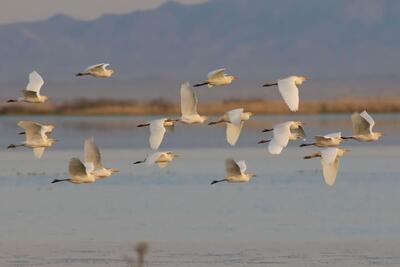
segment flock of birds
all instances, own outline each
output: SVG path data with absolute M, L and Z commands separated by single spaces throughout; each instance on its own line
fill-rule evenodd
M 364 110 L 360 113 L 355 112 L 351 117 L 353 128 L 353 135 L 345 137 L 340 132 L 315 136 L 314 143 L 305 143 L 299 146 L 315 146 L 321 148 L 319 152 L 304 157 L 304 159 L 321 158 L 322 169 L 325 183 L 331 186 L 335 183 L 339 166 L 339 158 L 345 155 L 349 150 L 338 147 L 344 140 L 353 139 L 362 142 L 377 141 L 383 133 L 373 131 L 374 119 Z M 138 164 L 144 163 L 149 166 L 157 164 L 160 168 L 164 168 L 179 155 L 169 151 L 163 152 L 157 152 L 167 132 L 172 129 L 177 122 L 188 124 L 203 124 L 209 117 L 199 115 L 197 111 L 198 101 L 194 89 L 186 82 L 181 85 L 180 91 L 181 101 L 181 115 L 180 119 L 163 118 L 154 120 L 138 125 L 138 127 L 150 127 L 149 145 L 155 152 L 143 160 L 133 163 Z M 111 176 L 119 170 L 103 167 L 100 151 L 93 138 L 86 139 L 84 146 L 84 163 L 78 158 L 72 158 L 69 162 L 69 179 L 54 179 L 52 183 L 67 181 L 75 184 L 92 183 L 100 179 Z M 7 148 L 15 148 L 21 146 L 33 149 L 34 154 L 37 158 L 41 158 L 45 149 L 51 146 L 58 141 L 49 136 L 56 126 L 30 121 L 20 121 L 17 125 L 25 130 L 19 134 L 25 134 L 25 141 L 19 144 L 11 144 Z M 274 155 L 280 154 L 290 141 L 301 139 L 305 140 L 306 135 L 301 121 L 288 121 L 273 126 L 273 128 L 261 130 L 264 132 L 272 132 L 272 138 L 259 141 L 259 144 L 268 143 L 268 152 Z M 217 121 L 209 122 L 207 125 L 226 124 L 226 140 L 231 146 L 235 145 L 239 138 L 245 122 L 249 120 L 253 114 L 241 108 L 225 112 Z M 272 83 L 265 84 L 264 87 L 277 86 L 282 98 L 293 113 L 299 110 L 299 87 L 310 78 L 303 76 L 291 76 Z M 249 182 L 256 174 L 246 173 L 246 163 L 229 158 L 225 162 L 225 168 L 226 174 L 224 179 L 211 181 L 211 185 L 221 182 L 239 183 Z M 29 82 L 21 97 L 7 101 L 10 102 L 45 103 L 49 98 L 40 94 L 40 90 L 44 83 L 43 78 L 34 70 L 29 75 Z M 224 68 L 210 72 L 207 76 L 207 80 L 192 87 L 198 87 L 207 85 L 209 87 L 230 85 L 237 77 L 226 74 Z M 114 70 L 108 68 L 109 64 L 101 63 L 87 68 L 75 76 L 82 76 L 89 75 L 95 77 L 109 78 L 114 74 Z

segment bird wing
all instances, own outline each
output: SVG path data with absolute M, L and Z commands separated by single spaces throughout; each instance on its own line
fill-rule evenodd
M 108 66 L 110 65 L 107 63 L 100 63 L 98 64 L 92 65 L 86 68 L 85 71 L 86 72 L 95 71 L 99 71 L 104 69 Z
M 35 92 L 39 94 L 40 92 L 41 87 L 43 86 L 44 82 L 41 76 L 35 71 L 34 71 L 29 74 L 29 80 L 28 85 L 27 85 L 25 90 Z
M 85 163 L 92 163 L 95 170 L 96 169 L 100 169 L 104 166 L 102 166 L 101 158 L 101 154 L 99 149 L 95 142 L 93 137 L 86 139 L 84 145 L 84 159 Z
M 293 134 L 295 134 L 297 139 L 301 139 L 305 140 L 306 138 L 306 134 L 303 127 L 302 126 L 298 126 L 300 127 L 294 129 L 290 129 L 290 132 Z
M 326 184 L 330 186 L 333 186 L 335 183 L 339 167 L 339 160 L 337 157 L 332 164 L 329 164 L 325 163 L 322 159 L 321 161 L 323 172 L 324 179 Z
M 240 167 L 234 159 L 230 158 L 227 158 L 225 162 L 225 169 L 228 176 L 234 176 L 241 175 L 241 171 Z
M 45 150 L 45 147 L 36 147 L 38 148 L 33 148 L 34 155 L 35 157 L 40 159 L 43 155 Z
M 19 126 L 25 130 L 26 136 L 26 141 L 30 141 L 40 139 L 42 139 L 42 129 L 41 125 L 35 122 L 29 121 L 21 121 L 18 123 L 18 127 Z
M 81 161 L 80 159 L 76 158 L 72 158 L 69 163 L 69 172 L 71 176 L 83 176 L 87 175 L 86 167 L 85 166 Z
M 227 142 L 232 146 L 234 146 L 239 138 L 240 134 L 244 124 L 242 121 L 239 125 L 228 123 L 226 125 L 226 134 Z
M 226 68 L 223 68 L 219 69 L 209 72 L 207 76 L 208 80 L 211 80 L 223 77 L 225 74 L 225 72 Z
M 278 85 L 279 91 L 290 110 L 294 112 L 298 111 L 299 103 L 299 92 L 298 88 L 295 83 L 295 79 L 294 77 L 290 77 L 278 81 Z
M 329 164 L 327 165 L 333 164 L 337 157 L 338 151 L 339 150 L 335 147 L 327 147 L 329 148 L 322 149 L 321 152 L 321 159 L 324 163 Z
M 369 125 L 369 130 L 371 134 L 372 132 L 372 130 L 375 123 L 374 119 L 368 114 L 366 110 L 365 110 L 359 115 L 363 118 L 368 122 L 370 126 Z
M 24 99 L 27 100 L 32 99 L 36 99 L 38 97 L 38 93 L 34 91 L 22 90 L 22 94 Z
M 164 123 L 166 119 L 161 119 L 157 120 L 154 120 L 150 122 L 150 136 L 149 140 L 150 146 L 153 150 L 157 150 L 161 144 L 163 140 L 166 130 L 164 126 Z
M 371 124 L 363 117 L 359 113 L 355 112 L 351 117 L 353 126 L 353 131 L 355 135 L 359 135 L 370 134 Z
M 268 147 L 269 154 L 270 153 L 276 155 L 276 154 L 280 154 L 282 151 L 284 147 L 281 145 L 277 143 L 275 139 L 273 139 L 269 142 Z
M 241 123 L 242 113 L 243 115 L 244 110 L 243 108 L 239 108 L 237 109 L 231 110 L 227 112 L 227 113 L 229 120 L 231 123 L 237 125 L 238 127 Z
M 292 122 L 284 122 L 286 123 L 279 124 L 274 126 L 273 131 L 273 141 L 274 139 L 276 143 L 284 147 L 286 147 L 289 141 L 290 133 L 291 135 L 290 128 Z
M 194 115 L 197 114 L 197 108 L 198 100 L 196 96 L 194 91 L 188 82 L 186 82 L 181 85 L 181 110 L 182 116 Z
M 160 157 L 163 153 L 164 152 L 156 152 L 152 154 L 146 158 L 145 162 L 147 166 L 151 166 L 151 165 L 155 164 L 155 163 Z
M 325 135 L 323 137 L 331 139 L 332 138 L 340 138 L 341 136 L 341 132 L 336 132 L 338 133 L 333 133 Z
M 246 170 L 247 170 L 247 166 L 244 160 L 240 160 L 242 161 L 238 161 L 236 162 L 240 169 L 241 174 L 245 174 Z

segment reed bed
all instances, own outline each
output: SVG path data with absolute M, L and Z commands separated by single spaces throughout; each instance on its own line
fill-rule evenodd
M 20 115 L 24 114 L 31 115 L 119 115 L 180 115 L 180 104 L 171 102 L 164 99 L 158 99 L 147 101 L 106 99 L 77 99 L 75 100 L 61 103 L 35 104 L 27 104 L 23 103 L 11 104 L 1 104 L 0 109 L 0 115 Z M 361 111 L 365 109 L 373 113 L 391 113 L 400 112 L 400 97 L 382 98 L 375 97 L 363 99 L 345 98 L 334 100 L 301 101 L 299 113 L 311 114 L 332 113 L 350 113 L 356 111 Z M 241 107 L 256 114 L 289 114 L 290 112 L 285 103 L 281 100 L 271 101 L 260 99 L 227 99 L 220 102 L 200 102 L 198 108 L 199 114 L 210 115 L 215 115 L 223 113 L 229 110 Z

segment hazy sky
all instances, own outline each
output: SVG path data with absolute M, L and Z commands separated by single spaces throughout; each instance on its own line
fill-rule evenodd
M 76 18 L 85 19 L 92 19 L 104 14 L 114 14 L 125 13 L 140 9 L 147 9 L 156 7 L 168 1 L 169 0 L 0 0 L 0 24 L 24 21 L 33 21 L 47 18 L 55 14 L 62 13 L 70 15 Z M 205 2 L 208 0 L 177 0 L 178 2 L 190 4 Z

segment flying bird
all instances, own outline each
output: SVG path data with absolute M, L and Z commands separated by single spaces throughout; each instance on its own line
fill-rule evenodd
M 381 132 L 373 132 L 373 128 L 375 124 L 375 122 L 373 118 L 364 110 L 363 112 L 359 113 L 355 112 L 351 117 L 353 126 L 353 135 L 349 137 L 343 137 L 343 139 L 352 139 L 363 142 L 370 142 L 379 140 L 379 138 L 384 134 Z
M 305 139 L 306 134 L 302 126 L 304 124 L 299 121 L 290 121 L 276 125 L 271 129 L 264 129 L 263 132 L 273 131 L 273 138 L 270 140 L 262 140 L 257 143 L 261 144 L 264 143 L 268 143 L 268 149 L 271 154 L 280 154 L 284 148 L 288 145 L 288 142 L 300 139 Z
M 344 139 L 342 138 L 341 133 L 342 132 L 336 132 L 338 133 L 333 133 L 325 135 L 318 135 L 313 138 L 315 138 L 315 142 L 311 143 L 305 143 L 300 145 L 300 147 L 310 146 L 325 147 L 331 147 L 340 145 Z
M 93 65 L 88 67 L 82 72 L 76 74 L 76 76 L 82 76 L 89 75 L 94 77 L 107 78 L 112 76 L 115 72 L 113 69 L 108 69 L 107 67 L 111 65 L 107 63 L 101 63 L 99 64 Z
M 280 93 L 286 103 L 291 111 L 294 112 L 298 111 L 299 107 L 299 91 L 298 86 L 302 85 L 304 81 L 310 80 L 310 78 L 305 76 L 291 76 L 286 78 L 278 80 L 278 82 L 274 83 L 264 84 L 263 87 L 266 87 L 273 86 L 277 85 Z
M 200 116 L 197 111 L 197 108 L 198 100 L 195 93 L 188 82 L 186 82 L 181 85 L 180 91 L 181 97 L 181 113 L 182 115 L 180 121 L 187 124 L 202 123 L 204 123 L 208 118 L 205 116 Z
M 256 176 L 255 174 L 251 173 L 246 173 L 246 171 L 247 167 L 245 161 L 236 161 L 232 158 L 228 158 L 225 162 L 225 168 L 226 174 L 224 179 L 220 180 L 215 180 L 210 183 L 214 184 L 226 181 L 226 182 L 233 183 L 245 183 L 250 181 L 252 177 Z
M 324 179 L 326 184 L 332 187 L 335 183 L 339 167 L 339 157 L 341 157 L 345 155 L 349 150 L 335 147 L 327 147 L 316 153 L 309 156 L 304 157 L 304 159 L 310 159 L 318 157 L 320 157 L 322 166 Z
M 225 113 L 219 120 L 214 122 L 211 122 L 207 125 L 213 125 L 221 123 L 226 123 L 226 134 L 227 142 L 232 146 L 234 146 L 239 138 L 242 129 L 245 121 L 249 120 L 250 118 L 253 114 L 252 112 L 244 112 L 244 108 L 239 108 L 237 109 L 231 110 Z
M 179 120 L 175 120 L 164 118 L 163 119 L 153 120 L 148 123 L 142 124 L 140 124 L 136 127 L 145 127 L 149 126 L 150 128 L 150 133 L 149 142 L 150 146 L 153 150 L 157 150 L 161 144 L 163 140 L 166 131 L 166 127 L 173 127 L 176 121 L 178 121 Z
M 48 133 L 54 129 L 54 126 L 52 124 L 51 126 L 43 124 L 30 121 L 20 121 L 17 125 L 25 130 L 25 136 L 26 140 L 20 144 L 12 144 L 7 147 L 9 149 L 23 146 L 28 148 L 32 148 L 34 153 L 35 157 L 41 158 L 46 148 L 51 146 L 59 140 L 48 137 Z
M 37 103 L 43 103 L 47 101 L 48 100 L 48 96 L 44 96 L 40 94 L 41 87 L 43 86 L 44 82 L 41 76 L 35 71 L 34 71 L 29 74 L 29 81 L 26 87 L 22 92 L 22 97 L 18 97 L 17 99 L 13 99 L 6 101 L 9 103 L 16 102 Z
M 147 157 L 143 160 L 134 162 L 133 164 L 138 164 L 145 163 L 147 167 L 148 166 L 151 166 L 155 164 L 156 164 L 160 167 L 158 168 L 163 168 L 167 167 L 170 162 L 176 158 L 180 157 L 179 156 L 173 152 L 167 151 L 169 152 L 156 152 Z
M 65 181 L 68 182 L 76 184 L 90 183 L 94 183 L 96 180 L 96 176 L 92 174 L 93 169 L 93 165 L 89 166 L 85 166 L 80 159 L 76 158 L 72 158 L 69 162 L 69 174 L 70 178 L 66 179 L 55 179 L 50 183 L 56 183 Z
M 84 145 L 84 158 L 85 164 L 89 164 L 93 165 L 93 169 L 90 174 L 94 175 L 97 179 L 99 179 L 111 176 L 114 173 L 119 172 L 119 170 L 112 168 L 105 168 L 102 163 L 101 154 L 99 149 L 95 142 L 93 137 L 86 139 Z
M 237 79 L 238 78 L 232 75 L 229 75 L 225 73 L 226 69 L 225 68 L 221 68 L 210 72 L 207 76 L 207 81 L 206 81 L 202 83 L 196 84 L 192 87 L 198 87 L 206 85 L 210 88 L 214 86 L 223 86 L 231 84 L 233 81 Z

